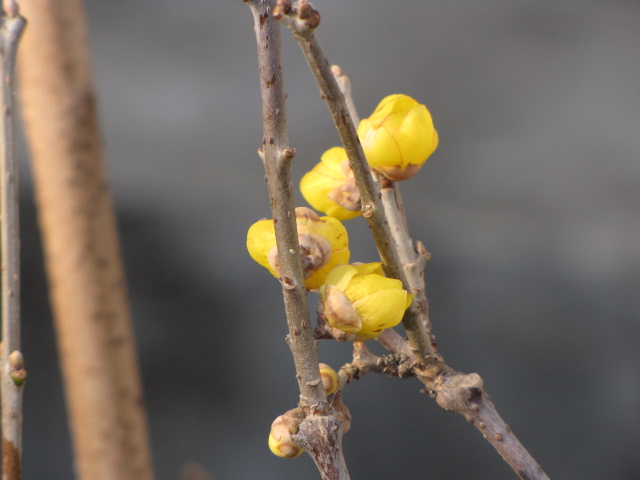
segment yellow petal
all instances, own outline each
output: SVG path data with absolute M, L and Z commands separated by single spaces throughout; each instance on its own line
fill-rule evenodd
M 402 164 L 402 155 L 399 146 L 391 134 L 382 126 L 376 129 L 367 129 L 367 124 L 371 124 L 366 120 L 362 120 L 358 129 L 359 137 L 368 163 L 373 167 L 380 165 L 398 165 Z
M 344 173 L 341 167 L 342 162 L 348 159 L 345 149 L 342 147 L 333 147 L 326 151 L 325 151 L 321 157 L 321 162 L 324 166 L 328 172 L 332 172 L 338 178 L 344 177 Z
M 378 275 L 384 276 L 382 268 L 382 262 L 374 262 L 370 263 L 354 265 L 353 266 L 356 270 L 358 274 L 365 275 L 374 273 Z
M 359 300 L 368 296 L 378 291 L 383 290 L 395 289 L 402 291 L 406 296 L 406 292 L 402 288 L 402 283 L 398 280 L 374 274 L 368 275 L 358 275 L 353 278 L 345 290 L 345 292 L 351 301 L 355 303 Z
M 306 279 L 305 283 L 306 289 L 317 289 L 322 285 L 327 274 L 337 265 L 348 263 L 350 255 L 348 247 L 348 237 L 346 229 L 338 219 L 331 217 L 326 216 L 320 217 L 320 221 L 313 225 L 308 225 L 312 232 L 328 239 L 332 247 L 332 253 L 328 262 Z
M 332 192 L 350 188 L 353 184 L 353 179 L 347 178 L 342 162 L 348 162 L 346 151 L 341 147 L 333 147 L 323 154 L 319 163 L 309 172 L 303 176 L 300 185 L 301 192 L 306 201 L 316 209 L 341 220 L 348 220 L 362 214 L 357 206 L 354 210 L 349 204 L 339 203 L 331 197 Z
M 336 287 L 342 291 L 344 291 L 351 280 L 358 272 L 357 269 L 359 267 L 354 267 L 350 265 L 339 265 L 333 268 L 326 276 L 324 281 L 325 285 L 331 285 Z
M 384 98 L 377 106 L 370 118 L 372 122 L 378 126 L 389 119 L 387 118 L 399 114 L 401 115 L 408 111 L 418 104 L 414 99 L 406 95 L 400 94 L 393 94 Z
M 420 164 L 425 162 L 428 157 L 435 149 L 433 142 L 433 132 L 435 131 L 431 117 L 428 111 L 424 105 L 417 105 L 407 113 L 401 126 L 395 134 L 395 138 L 402 152 L 403 158 L 403 168 L 410 164 Z
M 275 238 L 275 234 L 273 221 L 264 219 L 254 223 L 250 228 L 247 235 L 247 248 L 251 256 L 256 262 L 269 270 L 271 274 L 277 277 L 279 276 L 272 268 L 269 264 L 267 257 L 270 250 L 276 243 Z
M 405 310 L 408 309 L 412 302 L 414 298 L 414 295 L 412 294 L 407 294 L 407 296 Z
M 406 291 L 397 289 L 390 289 L 388 290 L 382 290 L 352 303 L 362 319 L 362 328 L 359 333 L 365 335 L 374 334 L 378 334 L 384 329 L 394 327 L 401 321 L 406 309 Z

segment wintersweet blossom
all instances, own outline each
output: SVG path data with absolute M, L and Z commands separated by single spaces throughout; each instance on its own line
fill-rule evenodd
M 402 284 L 399 280 L 384 277 L 380 262 L 356 265 L 340 265 L 332 269 L 327 275 L 324 283 L 320 288 L 321 302 L 319 312 L 326 322 L 333 328 L 346 333 L 341 339 L 364 341 L 377 337 L 384 329 L 394 327 L 401 321 L 405 311 L 411 303 L 413 296 L 403 289 Z
M 360 194 L 356 186 L 354 176 L 349 164 L 345 149 L 341 147 L 333 147 L 323 154 L 319 163 L 310 171 L 303 176 L 300 185 L 300 189 L 303 196 L 312 207 L 330 216 L 343 220 L 348 220 L 361 214 L 361 201 Z
M 298 234 L 305 280 L 306 289 L 316 289 L 322 284 L 327 273 L 335 266 L 349 261 L 348 235 L 346 230 L 338 219 L 326 216 L 320 217 L 307 207 L 299 207 L 295 209 Z M 273 219 L 265 219 L 257 222 L 250 227 L 247 236 L 247 248 L 252 258 L 276 277 L 280 277 L 280 271 Z
M 393 181 L 405 180 L 415 174 L 438 146 L 438 134 L 434 127 L 431 115 L 425 106 L 408 96 L 400 94 L 394 94 L 383 99 L 369 118 L 364 119 L 359 123 L 358 134 L 366 157 L 371 168 Z

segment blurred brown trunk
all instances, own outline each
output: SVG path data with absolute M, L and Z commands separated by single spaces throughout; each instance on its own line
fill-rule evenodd
M 153 477 L 148 442 L 147 428 L 119 245 L 110 195 L 106 184 L 90 65 L 84 7 L 81 0 L 30 0 L 22 3 L 22 11 L 28 22 L 19 56 L 20 91 L 26 132 L 31 154 L 40 227 L 42 232 L 48 275 L 75 454 L 75 467 L 79 478 L 89 480 L 145 480 Z

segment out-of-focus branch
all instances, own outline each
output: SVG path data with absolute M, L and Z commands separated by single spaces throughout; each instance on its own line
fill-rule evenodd
M 75 467 L 79 478 L 95 480 L 148 480 L 153 477 L 141 387 L 115 218 L 105 176 L 90 64 L 84 8 L 81 0 L 30 0 L 22 6 L 30 24 L 18 59 L 24 119 L 35 181 L 39 221 L 42 232 L 47 270 L 75 453 Z
M 411 288 L 403 268 L 385 213 L 385 209 L 380 197 L 380 189 L 373 179 L 357 134 L 355 126 L 348 109 L 343 95 L 325 56 L 319 41 L 314 32 L 320 21 L 320 16 L 307 0 L 300 0 L 293 6 L 289 0 L 279 0 L 276 12 L 276 16 L 291 29 L 306 59 L 319 87 L 322 97 L 326 102 L 344 146 L 356 183 L 361 195 L 363 216 L 367 219 L 379 252 L 386 275 L 401 280 L 405 289 L 410 292 Z M 415 360 L 421 365 L 432 352 L 431 341 L 421 320 L 419 309 L 414 301 L 403 318 L 403 324 L 407 333 L 409 344 Z
M 293 198 L 291 175 L 291 165 L 295 152 L 289 145 L 286 120 L 284 82 L 281 59 L 280 26 L 273 16 L 274 1 L 246 0 L 253 14 L 257 45 L 264 134 L 260 155 L 264 163 L 274 224 L 285 307 L 289 329 L 288 342 L 293 354 L 300 394 L 300 405 L 306 414 L 295 436 L 295 440 L 314 460 L 324 480 L 348 480 L 349 476 L 342 451 L 342 420 L 327 402 L 319 371 L 316 342 L 313 336 L 307 303 L 307 297 L 301 260 Z
M 19 480 L 22 476 L 21 468 L 22 448 L 22 423 L 23 419 L 22 398 L 26 373 L 23 356 L 20 350 L 20 249 L 19 224 L 18 165 L 15 146 L 15 120 L 14 91 L 15 63 L 19 41 L 25 26 L 25 20 L 20 15 L 15 1 L 0 2 L 0 76 L 2 83 L 0 98 L 0 166 L 2 178 L 0 188 L 1 201 L 0 214 L 2 273 L 2 346 L 0 354 L 2 414 L 2 435 L 3 439 L 2 454 L 2 480 Z

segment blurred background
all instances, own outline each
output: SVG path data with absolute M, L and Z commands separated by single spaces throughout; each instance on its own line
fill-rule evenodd
M 322 19 L 318 32 L 330 61 L 350 73 L 359 114 L 367 117 L 386 94 L 405 93 L 428 105 L 440 135 L 440 146 L 417 176 L 402 185 L 412 234 L 433 254 L 426 275 L 434 329 L 447 362 L 459 370 L 481 374 L 501 414 L 551 478 L 629 480 L 640 479 L 640 187 L 640 3 L 635 1 L 549 0 L 428 1 L 316 0 Z M 158 480 L 177 479 L 185 462 L 198 461 L 217 479 L 315 479 L 320 476 L 308 457 L 285 461 L 270 454 L 266 441 L 272 419 L 297 404 L 297 391 L 278 282 L 251 260 L 245 249 L 246 230 L 254 221 L 270 215 L 263 170 L 256 153 L 263 133 L 251 12 L 240 0 L 87 1 L 96 82 L 110 180 L 120 225 Z M 353 415 L 352 429 L 343 439 L 352 478 L 512 479 L 516 477 L 478 432 L 458 416 L 441 410 L 413 381 L 370 375 L 347 386 L 345 400 Z M 30 375 L 26 390 L 24 474 L 27 479 L 72 479 L 71 448 L 25 152 L 22 189 L 24 349 Z M 298 152 L 293 166 L 296 183 L 339 138 L 290 32 L 283 32 L 290 143 Z M 377 254 L 363 219 L 347 221 L 353 261 L 374 261 Z M 349 344 L 321 344 L 320 359 L 336 368 L 350 358 Z

